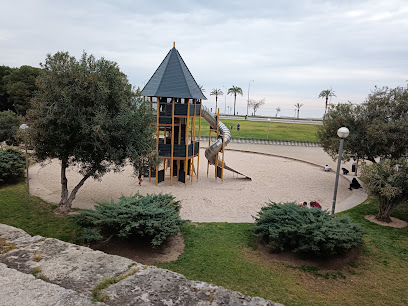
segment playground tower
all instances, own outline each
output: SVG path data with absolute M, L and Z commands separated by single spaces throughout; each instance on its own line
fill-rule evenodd
M 192 182 L 195 174 L 198 181 L 201 116 L 201 101 L 206 98 L 174 45 L 168 53 L 160 65 L 145 86 L 141 93 L 145 100 L 149 100 L 155 116 L 154 124 L 156 128 L 156 150 L 158 157 L 164 161 L 154 169 L 149 169 L 149 182 L 152 178 L 156 178 L 156 185 L 165 180 L 166 169 L 170 168 L 170 184 L 172 185 L 175 176 L 177 180 L 187 184 L 189 175 Z M 198 119 L 198 136 L 196 142 L 196 123 Z

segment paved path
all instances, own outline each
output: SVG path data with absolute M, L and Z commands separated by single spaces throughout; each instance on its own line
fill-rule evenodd
M 232 138 L 230 142 L 231 143 L 252 144 L 276 145 L 292 146 L 313 147 L 317 147 L 321 146 L 316 142 L 296 141 L 291 141 L 271 140 L 257 139 L 237 138 Z M 208 143 L 208 137 L 206 136 L 201 136 L 200 138 L 203 142 L 207 141 Z M 210 137 L 213 142 L 216 140 L 215 137 Z M 197 141 L 198 137 L 196 137 Z

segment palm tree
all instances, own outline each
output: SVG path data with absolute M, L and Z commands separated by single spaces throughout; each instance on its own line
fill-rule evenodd
M 325 106 L 325 115 L 327 111 L 328 102 L 328 98 L 333 96 L 336 97 L 336 96 L 333 90 L 332 89 L 332 88 L 329 89 L 321 91 L 321 93 L 320 93 L 318 98 L 324 98 L 326 99 Z
M 217 102 L 218 100 L 218 96 L 220 96 L 224 94 L 220 89 L 213 89 L 210 94 L 211 95 L 215 95 L 216 99 L 216 105 L 215 112 L 219 111 L 218 110 Z
M 304 105 L 300 103 L 296 103 L 295 106 L 297 109 L 297 119 L 299 119 L 299 114 L 300 108 Z
M 276 116 L 274 117 L 277 117 L 279 112 L 281 112 L 281 108 L 278 106 L 276 109 Z
M 203 85 L 199 85 L 199 87 L 203 94 L 206 90 L 203 88 Z
M 236 102 L 236 98 L 237 94 L 241 94 L 239 95 L 243 96 L 243 92 L 241 88 L 233 85 L 232 87 L 228 89 L 228 93 L 226 94 L 230 95 L 234 95 L 234 116 L 235 114 Z

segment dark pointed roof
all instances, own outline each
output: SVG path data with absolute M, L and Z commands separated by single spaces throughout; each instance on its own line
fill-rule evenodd
M 174 46 L 169 52 L 143 89 L 141 93 L 144 96 L 173 97 L 176 98 L 206 99 L 182 58 L 177 50 Z

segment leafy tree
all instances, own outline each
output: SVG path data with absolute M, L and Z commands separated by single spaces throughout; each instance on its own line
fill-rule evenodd
M 318 98 L 325 98 L 325 114 L 326 114 L 328 106 L 328 101 L 329 97 L 337 97 L 331 87 L 330 89 L 324 90 L 320 93 Z
M 324 116 L 323 125 L 319 127 L 317 134 L 317 138 L 325 151 L 334 158 L 337 156 L 339 141 L 337 134 L 337 128 L 344 126 L 349 128 L 350 134 L 344 143 L 344 160 L 348 160 L 352 156 L 362 159 L 365 159 L 375 163 L 377 157 L 397 159 L 405 155 L 408 149 L 408 139 L 406 136 L 408 133 L 408 94 L 407 90 L 400 88 L 390 89 L 386 87 L 382 88 L 376 88 L 361 105 L 344 104 L 332 105 L 330 111 Z
M 218 99 L 218 96 L 220 96 L 224 94 L 221 90 L 222 89 L 213 89 L 210 94 L 211 95 L 215 95 L 216 99 L 216 106 L 215 110 L 216 112 L 218 111 L 218 107 L 217 103 Z
M 6 83 L 4 79 L 4 77 L 10 74 L 13 70 L 14 69 L 7 66 L 2 65 L 1 67 L 0 65 L 0 111 L 11 110 L 9 109 L 14 109 L 12 105 L 13 104 L 10 104 L 8 100 L 9 96 L 7 92 Z
M 142 91 L 139 86 L 137 88 L 133 90 L 136 97 L 141 97 L 142 95 L 141 96 L 141 91 Z
M 54 55 L 47 55 L 45 63 L 41 65 L 44 71 L 38 79 L 39 89 L 32 101 L 33 107 L 28 113 L 36 155 L 41 161 L 50 158 L 58 158 L 61 163 L 61 199 L 59 208 L 61 212 L 68 212 L 79 189 L 89 177 L 98 179 L 111 170 L 119 171 L 128 159 L 136 163 L 151 153 L 154 147 L 151 124 L 152 120 L 151 110 L 149 104 L 145 103 L 134 94 L 126 77 L 119 69 L 117 64 L 103 58 L 97 59 L 84 53 L 79 61 L 67 53 L 59 52 Z M 74 187 L 69 196 L 66 173 L 66 168 L 72 165 L 78 165 L 83 176 L 79 183 Z
M 334 160 L 337 158 L 339 147 L 339 138 L 337 135 L 337 130 L 343 126 L 347 127 L 351 132 L 344 143 L 342 159 L 344 160 L 348 160 L 352 157 L 369 160 L 375 163 L 375 156 L 370 153 L 370 149 L 367 145 L 365 122 L 362 114 L 363 110 L 361 105 L 354 105 L 350 103 L 344 103 L 346 104 L 330 105 L 330 111 L 324 116 L 323 125 L 318 127 L 317 136 L 318 140 L 324 151 L 330 155 Z
M 406 158 L 396 160 L 388 159 L 381 163 L 366 165 L 363 166 L 363 173 L 361 177 L 365 184 L 365 188 L 369 191 L 370 194 L 378 198 L 379 204 L 379 211 L 376 217 L 379 221 L 391 222 L 390 216 L 392 212 L 399 204 L 408 201 L 408 163 Z
M 295 106 L 297 110 L 297 119 L 299 119 L 299 116 L 300 108 L 304 105 L 300 103 L 296 103 Z
M 243 96 L 243 92 L 241 88 L 233 85 L 232 87 L 228 89 L 228 93 L 226 94 L 231 95 L 235 96 L 234 97 L 234 116 L 236 113 L 235 111 L 236 107 L 236 97 L 238 93 L 239 95 Z
M 34 94 L 37 89 L 35 81 L 40 74 L 42 69 L 29 66 L 22 66 L 18 69 L 14 69 L 9 75 L 7 75 L 4 79 L 9 97 L 8 98 L 8 103 L 12 104 L 17 114 L 24 116 L 26 115 L 26 111 L 30 108 L 30 101 Z
M 375 156 L 381 157 L 397 159 L 403 156 L 407 153 L 408 145 L 408 138 L 405 136 L 408 135 L 408 90 L 401 87 L 390 89 L 387 86 L 382 88 L 376 88 L 368 97 L 364 104 L 364 121 L 366 122 L 367 144 L 371 149 Z
M 9 145 L 15 145 L 17 144 L 16 135 L 19 128 L 21 122 L 21 118 L 20 118 L 13 112 L 9 110 L 1 112 L 0 113 L 0 142 L 4 141 Z
M 278 117 L 278 113 L 281 112 L 281 108 L 279 107 L 276 108 L 276 113 L 275 117 Z
M 248 103 L 251 108 L 253 108 L 253 113 L 254 117 L 256 115 L 256 111 L 263 105 L 265 104 L 265 99 L 261 99 L 263 100 L 250 100 L 249 103 Z

